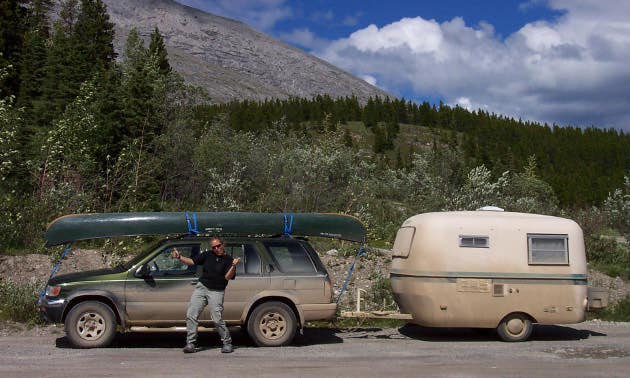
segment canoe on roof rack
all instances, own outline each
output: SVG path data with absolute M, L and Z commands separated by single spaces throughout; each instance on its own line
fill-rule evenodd
M 222 235 L 279 235 L 289 233 L 296 236 L 317 236 L 359 242 L 366 242 L 366 229 L 362 222 L 353 216 L 327 213 L 294 213 L 290 214 L 276 213 L 228 212 L 138 212 L 134 213 L 102 213 L 66 215 L 56 219 L 49 224 L 45 233 L 46 247 L 82 240 L 123 236 L 191 234 L 189 224 L 193 226 L 196 217 L 196 230 L 199 234 Z

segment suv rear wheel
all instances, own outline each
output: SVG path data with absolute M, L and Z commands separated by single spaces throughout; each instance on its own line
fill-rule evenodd
M 109 306 L 101 302 L 95 301 L 86 301 L 74 306 L 68 314 L 65 321 L 65 326 L 67 337 L 72 345 L 79 348 L 93 348 L 102 347 L 110 344 L 114 337 L 116 332 L 116 319 L 115 315 Z
M 295 314 L 291 308 L 282 302 L 272 301 L 263 303 L 257 306 L 251 314 L 247 324 L 247 330 L 249 335 L 256 345 L 263 347 L 276 346 L 284 346 L 291 343 L 295 335 L 297 327 L 297 322 Z

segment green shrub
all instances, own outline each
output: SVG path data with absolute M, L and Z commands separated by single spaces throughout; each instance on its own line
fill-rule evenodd
M 25 322 L 29 324 L 34 324 L 39 322 L 39 314 L 37 306 L 38 295 L 43 286 L 43 283 L 35 281 L 24 284 L 18 284 L 11 282 L 0 281 L 0 319 L 5 320 L 10 320 L 18 322 Z
M 630 322 L 630 296 L 627 296 L 625 299 L 612 306 L 601 311 L 597 313 L 597 317 L 603 320 L 613 321 L 617 321 Z
M 630 274 L 630 249 L 628 243 L 620 243 L 615 238 L 598 236 L 590 236 L 585 239 L 587 258 L 591 267 L 595 268 L 610 276 L 616 277 L 617 276 L 628 278 Z
M 391 280 L 381 275 L 381 273 L 375 273 L 369 278 L 372 284 L 367 296 L 367 303 L 366 310 L 395 310 L 397 307 L 394 300 L 391 284 Z

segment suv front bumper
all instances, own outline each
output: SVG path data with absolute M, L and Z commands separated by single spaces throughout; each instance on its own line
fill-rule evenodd
M 57 298 L 49 298 L 45 296 L 41 296 L 38 301 L 38 306 L 40 313 L 41 318 L 46 322 L 51 323 L 61 323 L 64 309 L 66 304 L 66 300 Z

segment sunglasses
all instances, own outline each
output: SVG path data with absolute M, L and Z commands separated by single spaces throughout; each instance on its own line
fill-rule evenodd
M 223 244 L 218 244 L 210 247 L 213 249 L 217 249 L 223 246 Z

